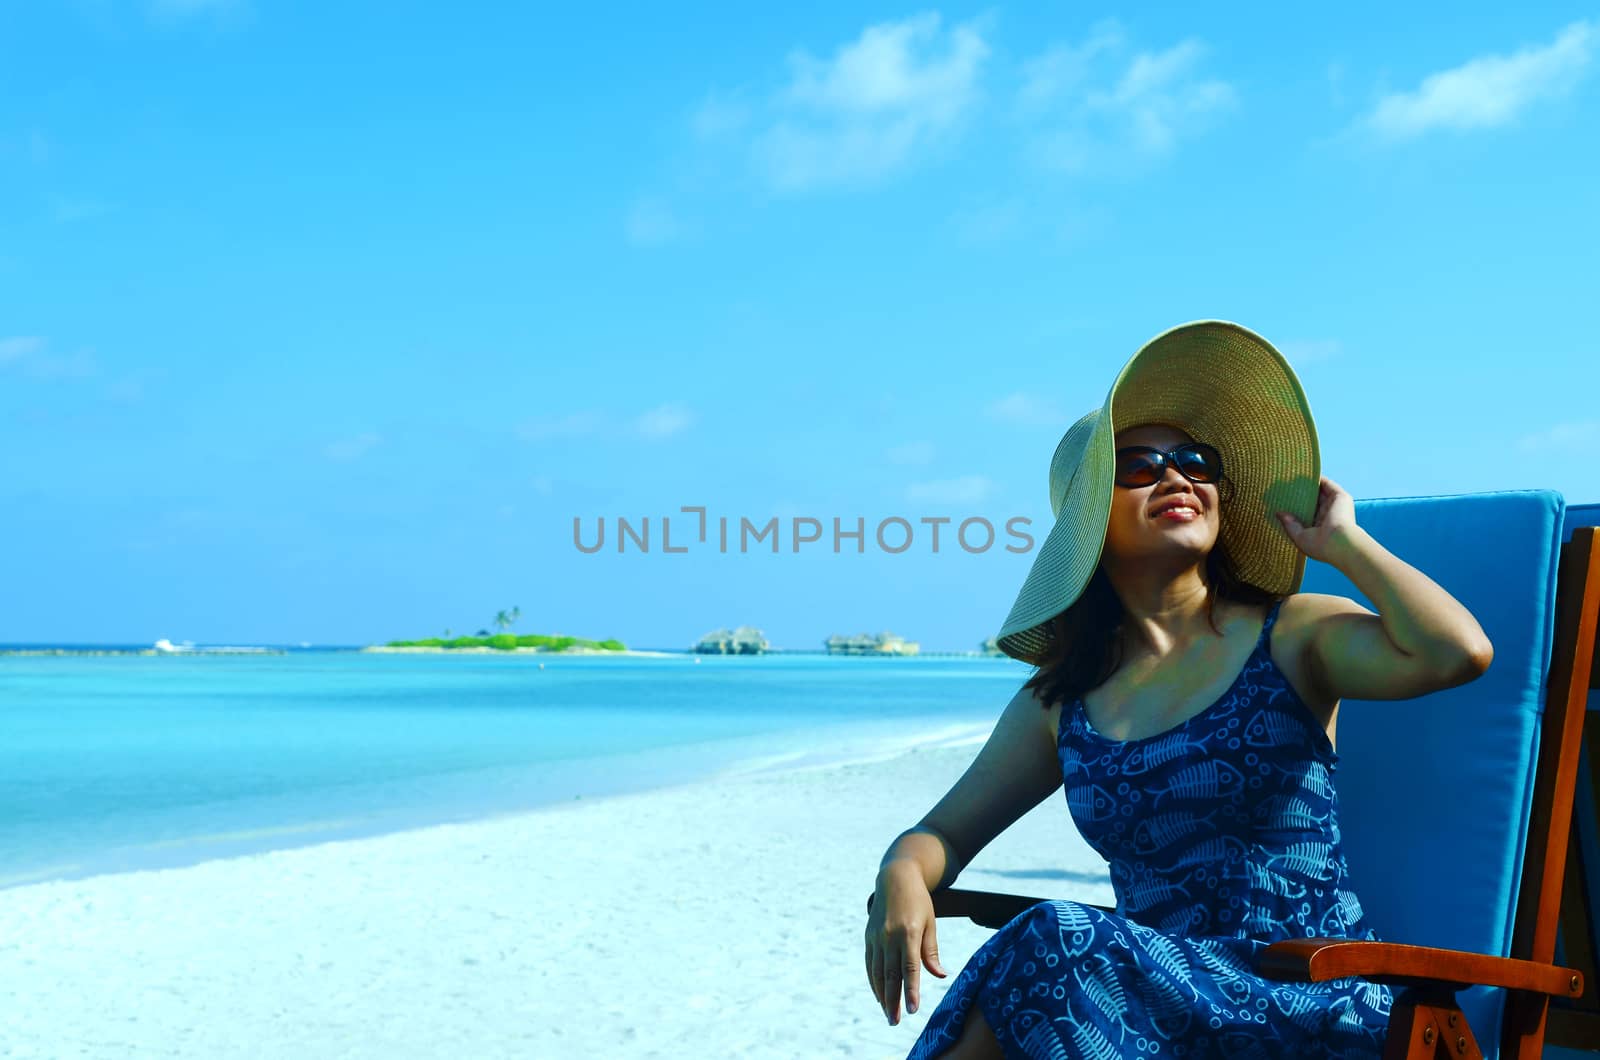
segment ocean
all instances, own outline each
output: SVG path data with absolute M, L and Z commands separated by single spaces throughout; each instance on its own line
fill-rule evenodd
M 274 656 L 0 656 L 0 888 L 45 880 L 188 865 L 199 861 L 497 815 L 736 773 L 886 757 L 913 745 L 978 741 L 1031 670 L 1020 662 L 993 658 L 853 658 L 806 656 L 618 658 L 601 656 L 391 655 L 341 651 L 296 651 Z

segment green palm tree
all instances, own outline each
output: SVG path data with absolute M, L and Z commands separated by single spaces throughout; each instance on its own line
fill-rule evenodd
M 494 619 L 494 624 L 503 633 L 515 624 L 520 618 L 521 614 L 519 607 L 514 606 L 510 611 L 502 610 L 497 612 Z

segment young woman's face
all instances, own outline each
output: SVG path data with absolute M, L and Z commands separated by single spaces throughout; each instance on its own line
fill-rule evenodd
M 1162 478 L 1147 486 L 1129 488 L 1118 485 L 1114 488 L 1105 549 L 1108 556 L 1122 561 L 1143 558 L 1185 557 L 1190 562 L 1202 560 L 1215 545 L 1220 531 L 1219 491 L 1215 484 L 1192 482 L 1170 464 L 1164 470 Z M 1145 425 L 1117 432 L 1115 444 L 1118 450 L 1131 446 L 1148 446 L 1165 452 L 1195 440 L 1181 430 L 1163 425 Z M 1157 515 L 1157 510 L 1176 503 L 1192 511 Z

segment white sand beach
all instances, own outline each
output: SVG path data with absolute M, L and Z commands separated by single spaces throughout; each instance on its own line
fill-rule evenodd
M 917 750 L 885 761 L 716 780 L 669 790 L 572 804 L 534 813 L 157 871 L 33 885 L 0 892 L 0 1055 L 15 1057 L 903 1057 L 948 983 L 929 976 L 922 1010 L 890 1028 L 868 990 L 863 960 L 864 904 L 884 847 L 942 796 L 977 751 L 975 745 Z M 962 886 L 1113 903 L 1103 864 L 1078 836 L 1058 793 L 1001 837 L 962 875 Z M 941 952 L 953 975 L 989 932 L 967 921 L 940 921 Z

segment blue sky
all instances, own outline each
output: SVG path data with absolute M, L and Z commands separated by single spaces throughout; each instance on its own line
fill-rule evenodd
M 1276 342 L 1301 375 L 1322 437 L 1324 472 L 1360 498 L 1530 488 L 1600 501 L 1600 190 L 1600 9 L 1569 4 L 1402 10 L 1362 3 L 1319 12 L 1246 4 L 1222 14 L 1179 4 L 1048 12 L 1029 7 L 693 6 L 537 11 L 527 5 L 285 5 L 256 0 L 0 2 L 0 501 L 6 514 L 0 641 L 356 643 L 481 628 L 500 607 L 521 606 L 519 627 L 680 648 L 715 626 L 754 623 L 781 647 L 816 647 L 828 633 L 891 629 L 934 649 L 967 649 L 999 627 L 1033 557 L 1000 548 L 880 551 L 870 533 L 885 518 L 1029 518 L 1038 538 L 1048 528 L 1047 461 L 1066 426 L 1102 401 L 1118 368 L 1146 338 L 1190 318 L 1236 319 Z M 786 525 L 780 554 L 661 553 L 659 525 L 687 506 Z M 623 516 L 655 525 L 651 553 L 576 550 L 572 525 Z M 866 554 L 790 548 L 787 520 L 867 520 Z

